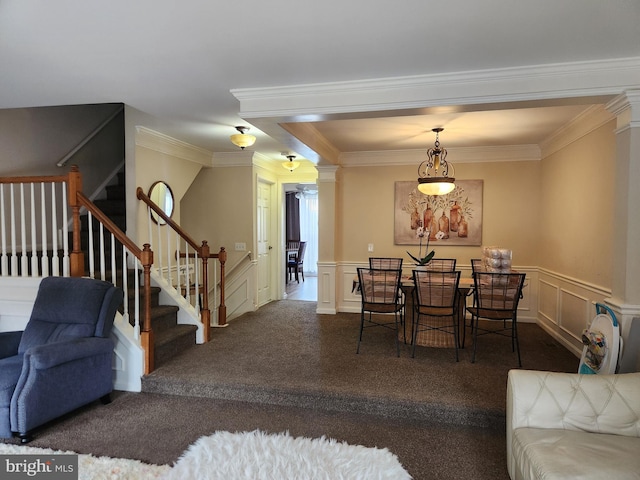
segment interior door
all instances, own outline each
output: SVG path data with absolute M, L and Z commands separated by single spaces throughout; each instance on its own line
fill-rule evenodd
M 258 180 L 257 205 L 257 234 L 258 264 L 258 305 L 261 306 L 273 300 L 272 289 L 273 256 L 272 239 L 273 230 L 272 227 L 272 194 L 273 184 Z

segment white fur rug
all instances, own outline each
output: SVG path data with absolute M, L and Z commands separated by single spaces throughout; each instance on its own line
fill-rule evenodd
M 408 480 L 412 477 L 403 469 L 396 456 L 386 449 L 369 448 L 362 446 L 354 446 L 325 437 L 314 439 L 301 437 L 295 438 L 286 433 L 270 435 L 257 431 L 240 433 L 220 432 L 199 439 L 185 452 L 163 480 L 197 479 L 202 480 L 385 480 Z
M 78 480 L 144 480 L 159 479 L 172 468 L 167 465 L 151 465 L 135 460 L 104 457 L 96 457 L 86 454 L 78 454 Z M 76 452 L 63 451 L 0 443 L 0 455 L 41 455 L 74 454 Z
M 300 437 L 295 438 L 286 433 L 270 435 L 257 430 L 252 432 L 234 433 L 222 431 L 199 439 L 185 451 L 173 467 L 166 465 L 152 465 L 135 460 L 94 456 L 80 453 L 78 459 L 79 480 L 183 480 L 187 479 L 200 480 L 410 480 L 411 476 L 403 469 L 396 456 L 388 450 L 352 445 L 323 437 L 315 439 Z M 38 455 L 71 454 L 76 452 L 63 451 L 0 443 L 0 454 L 23 454 Z

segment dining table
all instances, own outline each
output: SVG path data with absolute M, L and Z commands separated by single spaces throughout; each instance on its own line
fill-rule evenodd
M 459 334 L 466 326 L 466 303 L 467 297 L 473 293 L 474 287 L 474 279 L 471 277 L 461 277 L 458 286 L 458 291 L 457 320 Z M 452 348 L 455 346 L 452 340 L 452 336 L 436 330 L 419 332 L 416 338 L 416 345 L 431 347 L 448 347 Z M 415 287 L 414 281 L 412 275 L 402 275 L 400 287 L 405 297 L 405 311 L 411 310 L 411 329 L 409 333 L 413 331 L 414 314 L 413 295 Z M 352 292 L 359 292 L 359 281 L 356 275 L 353 281 Z M 458 347 L 463 349 L 462 338 L 465 336 L 458 334 Z M 406 336 L 406 332 L 398 332 L 403 342 Z M 405 312 L 405 325 L 409 322 Z M 412 334 L 408 337 L 412 340 Z
M 474 279 L 471 277 L 461 277 L 458 284 L 458 294 L 457 299 L 458 303 L 456 311 L 458 330 L 458 347 L 463 349 L 462 338 L 462 329 L 466 328 L 466 303 L 467 297 L 473 293 L 474 287 Z M 419 332 L 416 338 L 416 345 L 431 347 L 454 347 L 452 336 L 443 332 L 436 330 Z M 405 296 L 405 305 L 411 312 L 411 331 L 413 331 L 414 314 L 413 295 L 415 287 L 413 276 L 403 275 L 401 279 L 401 288 Z

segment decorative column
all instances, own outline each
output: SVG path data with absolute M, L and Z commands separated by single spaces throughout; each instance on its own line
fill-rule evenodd
M 632 90 L 619 95 L 606 106 L 617 117 L 615 164 L 615 188 L 614 229 L 612 279 L 612 297 L 606 301 L 615 313 L 621 325 L 621 333 L 624 339 L 625 350 L 621 365 L 621 371 L 640 371 L 640 320 L 632 321 L 634 317 L 640 317 L 640 187 L 640 112 L 640 90 Z
M 338 167 L 332 165 L 328 166 L 316 166 L 318 173 L 318 282 L 317 314 L 336 314 L 336 275 L 337 267 L 335 246 L 336 242 L 336 174 Z

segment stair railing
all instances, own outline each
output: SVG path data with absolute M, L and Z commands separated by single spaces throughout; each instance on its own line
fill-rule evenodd
M 129 308 L 128 295 L 124 297 L 123 318 L 129 322 L 133 310 L 134 337 L 139 340 L 145 356 L 145 375 L 154 370 L 154 341 L 151 326 L 151 312 L 150 273 L 153 262 L 153 254 L 148 243 L 141 250 L 90 200 L 82 192 L 82 178 L 77 166 L 72 166 L 68 175 L 46 176 L 0 177 L 0 275 L 29 277 L 64 276 L 80 277 L 86 275 L 85 256 L 82 248 L 80 212 L 83 208 L 87 211 L 89 239 L 88 246 L 89 276 L 111 282 L 128 293 L 128 269 L 134 267 L 134 309 Z M 72 216 L 72 244 L 69 250 L 68 207 Z M 115 251 L 122 247 L 122 266 L 117 265 Z M 142 297 L 140 293 L 140 271 L 143 275 Z M 96 263 L 99 267 L 99 275 L 96 269 Z
M 194 306 L 195 310 L 199 313 L 203 328 L 204 341 L 208 342 L 210 338 L 211 316 L 209 305 L 209 285 L 208 262 L 210 258 L 218 259 L 220 265 L 219 296 L 219 303 L 217 307 L 217 326 L 226 326 L 225 283 L 225 266 L 227 254 L 223 246 L 218 253 L 211 253 L 208 243 L 204 240 L 200 246 L 172 219 L 138 187 L 136 191 L 137 198 L 146 205 L 149 213 L 148 217 L 149 239 L 158 257 L 155 266 L 159 275 L 181 296 Z M 151 213 L 155 213 L 165 224 L 153 223 Z M 214 286 L 216 283 L 216 269 L 214 269 Z M 162 231 L 165 226 L 169 228 Z

